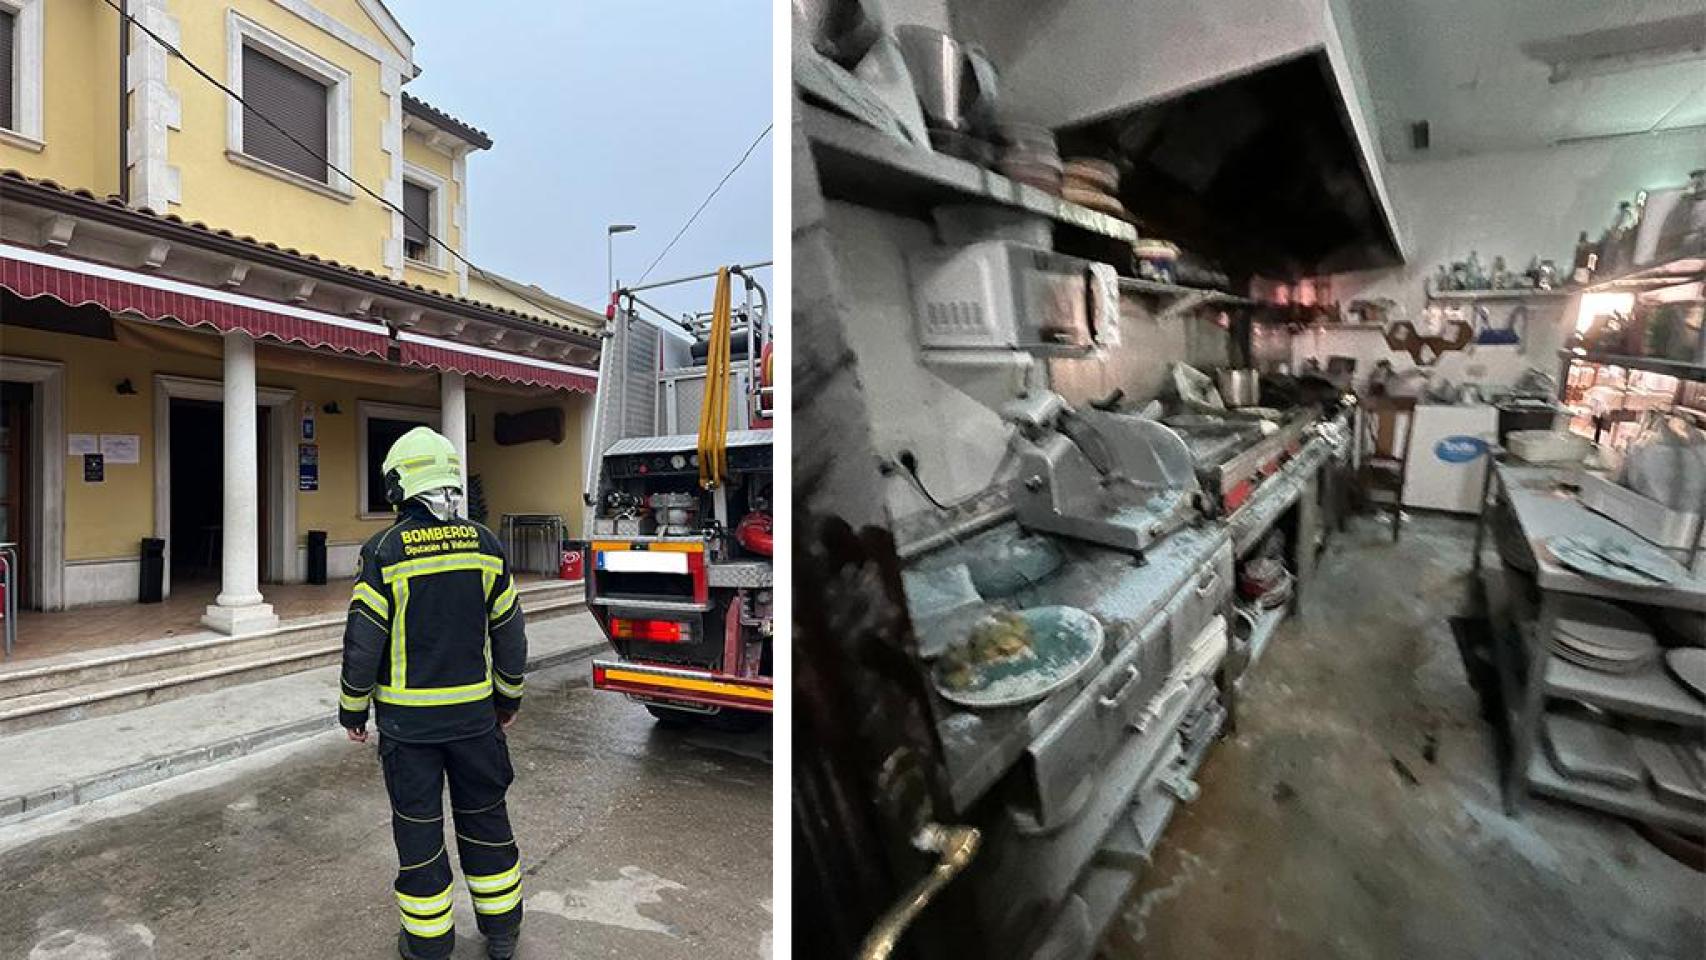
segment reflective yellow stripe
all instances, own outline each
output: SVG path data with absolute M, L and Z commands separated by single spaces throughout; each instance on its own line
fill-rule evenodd
M 704 552 L 705 544 L 698 542 L 688 543 L 674 542 L 643 543 L 644 550 L 654 552 Z M 595 541 L 590 546 L 597 551 L 626 551 L 635 549 L 641 545 L 626 541 Z
M 381 618 L 389 617 L 390 604 L 379 592 L 366 583 L 358 581 L 354 587 L 353 600 L 362 602 Z
M 499 874 L 482 876 L 470 875 L 465 877 L 466 881 L 471 892 L 476 895 L 484 894 L 489 895 L 505 890 L 512 885 L 519 883 L 520 879 L 519 863 Z
M 518 598 L 512 581 L 493 604 L 489 620 L 496 621 L 511 609 Z
M 375 698 L 382 703 L 404 706 L 442 706 L 477 701 L 490 695 L 493 686 L 489 679 L 475 684 L 449 687 L 404 689 L 398 687 L 382 685 L 376 688 Z
M 493 680 L 496 691 L 506 697 L 519 698 L 523 696 L 523 684 L 510 684 L 504 680 L 502 676 L 495 674 Z
M 363 712 L 369 709 L 371 696 L 353 697 L 347 694 L 340 694 L 340 707 L 344 710 L 356 712 Z
M 401 912 L 402 925 L 405 930 L 416 936 L 427 938 L 434 938 L 450 932 L 453 926 L 453 915 L 447 911 L 440 917 L 430 920 L 422 920 L 412 916 L 406 912 Z
M 773 689 L 733 684 L 717 681 L 607 669 L 604 675 L 610 680 L 631 682 L 656 686 L 732 695 L 752 699 L 773 700 Z
M 396 615 L 391 622 L 391 675 L 392 685 L 399 689 L 407 689 L 406 631 L 407 611 L 410 591 L 408 579 L 403 579 L 393 585 L 393 593 L 396 600 Z
M 521 890 L 519 884 L 515 890 L 500 897 L 489 899 L 477 895 L 473 897 L 474 908 L 477 913 L 486 915 L 501 914 L 513 909 L 521 902 Z
M 445 889 L 438 894 L 426 897 L 419 897 L 397 892 L 396 898 L 403 909 L 419 915 L 429 916 L 450 908 L 454 884 L 447 884 Z
M 481 553 L 463 551 L 404 561 L 382 568 L 382 579 L 387 584 L 417 576 L 468 570 L 492 572 L 493 576 L 502 574 L 502 562 L 499 558 Z

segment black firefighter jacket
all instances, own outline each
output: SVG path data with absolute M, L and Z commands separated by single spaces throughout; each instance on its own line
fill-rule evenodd
M 347 729 L 365 725 L 370 703 L 377 702 L 377 725 L 381 735 L 405 742 L 432 743 L 477 736 L 492 729 L 497 711 L 516 712 L 522 696 L 526 649 L 523 615 L 501 545 L 489 529 L 460 517 L 443 523 L 414 500 L 404 504 L 398 522 L 363 545 L 344 640 L 339 720 Z

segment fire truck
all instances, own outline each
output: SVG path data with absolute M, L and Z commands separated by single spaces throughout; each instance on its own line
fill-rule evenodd
M 772 711 L 772 600 L 773 387 L 768 296 L 752 275 L 765 262 L 618 290 L 612 296 L 594 411 L 595 434 L 587 481 L 586 601 L 615 655 L 593 661 L 593 687 L 624 694 L 666 723 L 746 729 Z M 675 318 L 647 301 L 660 288 L 712 284 L 712 310 Z

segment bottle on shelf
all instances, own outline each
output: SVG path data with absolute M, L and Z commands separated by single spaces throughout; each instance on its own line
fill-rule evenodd
M 1588 239 L 1588 232 L 1584 229 L 1579 235 L 1571 271 L 1571 282 L 1576 285 L 1584 285 L 1590 282 L 1597 268 L 1598 262 L 1598 247 Z

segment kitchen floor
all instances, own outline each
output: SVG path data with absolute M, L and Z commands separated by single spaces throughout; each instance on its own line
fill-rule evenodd
M 1155 861 L 1108 930 L 1101 960 L 1260 956 L 1272 960 L 1338 958 L 1595 958 L 1599 960 L 1695 960 L 1706 955 L 1706 876 L 1670 859 L 1622 821 L 1537 798 L 1518 820 L 1505 816 L 1498 789 L 1492 729 L 1483 721 L 1447 618 L 1465 609 L 1472 522 L 1444 516 L 1411 516 L 1395 546 L 1384 518 L 1360 517 L 1335 538 L 1297 616 L 1284 624 L 1245 685 L 1238 730 L 1212 750 L 1199 776 L 1201 796 L 1178 813 L 1156 852 Z

